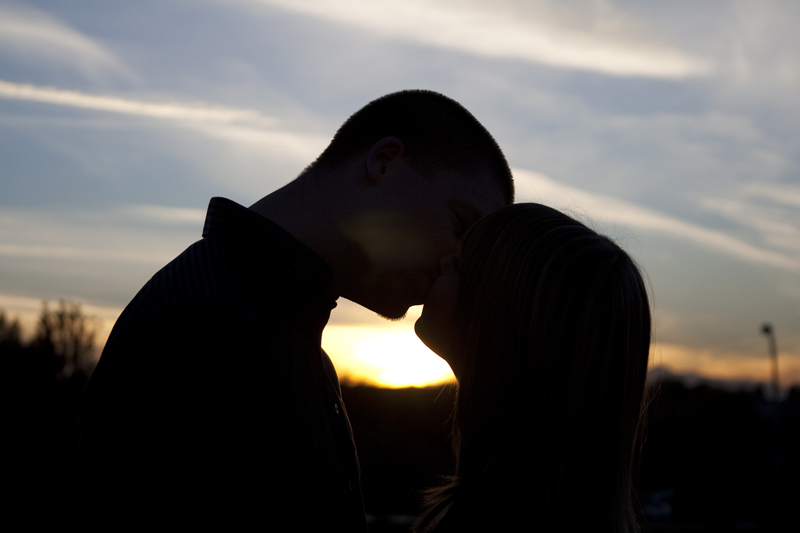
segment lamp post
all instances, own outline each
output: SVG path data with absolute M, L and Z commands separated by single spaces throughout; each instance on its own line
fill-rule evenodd
M 780 400 L 778 370 L 778 361 L 777 346 L 773 326 L 769 323 L 762 324 L 761 332 L 768 338 L 769 352 L 771 363 L 771 385 L 772 391 L 771 395 L 772 403 L 771 415 L 773 428 L 773 496 L 774 500 L 773 517 L 773 532 L 780 533 L 781 519 L 780 462 Z
M 761 332 L 767 337 L 769 348 L 769 353 L 771 361 L 771 393 L 772 401 L 777 403 L 780 397 L 779 388 L 778 359 L 777 347 L 775 338 L 774 329 L 770 323 L 765 323 L 762 325 Z

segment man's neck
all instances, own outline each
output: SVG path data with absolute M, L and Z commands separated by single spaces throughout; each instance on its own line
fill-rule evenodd
M 359 265 L 351 259 L 353 254 L 350 246 L 341 229 L 341 215 L 344 196 L 349 193 L 343 180 L 332 179 L 322 176 L 304 174 L 253 204 L 250 209 L 277 224 L 318 255 L 330 266 L 333 272 L 333 281 L 327 296 L 337 299 L 342 293 L 342 273 L 350 274 L 357 271 Z

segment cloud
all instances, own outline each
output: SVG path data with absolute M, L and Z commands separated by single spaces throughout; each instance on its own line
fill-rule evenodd
M 29 209 L 5 207 L 0 208 L 0 258 L 11 258 L 37 260 L 68 260 L 86 264 L 95 262 L 120 264 L 127 263 L 151 265 L 155 266 L 169 262 L 186 245 L 199 237 L 202 220 L 186 228 L 189 221 L 197 221 L 200 210 L 164 206 L 142 205 L 124 205 L 75 211 L 65 209 Z M 59 262 L 47 263 L 57 270 Z M 141 227 L 142 222 L 150 227 Z
M 560 2 L 470 2 L 410 0 L 395 2 L 375 0 L 255 0 L 280 8 L 353 26 L 391 38 L 450 49 L 486 57 L 514 59 L 558 67 L 596 72 L 610 75 L 676 79 L 709 73 L 712 67 L 706 60 L 692 56 L 658 40 L 644 23 L 614 8 L 608 2 L 598 1 L 574 10 Z
M 87 109 L 139 116 L 173 120 L 227 123 L 242 121 L 257 121 L 265 123 L 274 123 L 274 119 L 260 115 L 257 111 L 204 104 L 188 104 L 175 102 L 155 103 L 110 96 L 94 95 L 76 91 L 16 83 L 0 80 L 0 97 Z
M 728 197 L 704 197 L 699 200 L 699 204 L 704 208 L 726 218 L 739 226 L 755 231 L 761 239 L 774 247 L 800 256 L 800 194 L 800 188 L 784 185 L 778 186 L 774 184 L 750 184 Z
M 104 95 L 95 95 L 77 91 L 9 82 L 0 80 L 0 98 L 12 99 L 141 117 L 175 121 L 206 136 L 239 146 L 250 147 L 262 152 L 266 150 L 271 156 L 308 161 L 318 155 L 327 144 L 329 137 L 308 133 L 290 131 L 278 127 L 280 122 L 277 118 L 265 116 L 255 110 L 229 107 L 204 103 L 166 102 L 159 103 Z
M 75 68 L 92 78 L 97 78 L 110 73 L 134 80 L 136 76 L 126 66 L 99 44 L 70 27 L 44 11 L 14 3 L 0 5 L 0 53 L 36 60 L 46 60 Z
M 671 235 L 724 253 L 751 262 L 763 264 L 794 272 L 800 270 L 800 261 L 788 255 L 755 246 L 722 232 L 684 221 L 674 217 L 608 196 L 592 193 L 557 183 L 553 180 L 540 174 L 526 170 L 514 169 L 515 182 L 520 200 L 537 201 L 565 211 L 581 210 L 596 220 L 604 221 L 608 220 L 635 228 Z
M 173 258 L 173 253 L 145 253 L 133 249 L 125 251 L 118 249 L 99 249 L 91 244 L 71 246 L 55 246 L 20 243 L 0 243 L 0 257 L 42 260 L 47 259 L 58 260 L 69 259 L 78 260 L 84 263 L 95 261 L 104 261 L 122 263 L 140 263 L 150 265 L 164 264 Z
M 745 189 L 746 194 L 771 200 L 775 203 L 793 207 L 800 207 L 800 187 L 796 186 L 785 186 L 787 185 L 778 186 L 770 184 L 750 184 Z
M 129 215 L 136 219 L 163 224 L 190 224 L 194 227 L 202 227 L 207 212 L 203 209 L 195 208 L 183 208 L 153 205 L 143 205 L 139 204 L 135 205 L 124 206 L 118 210 L 120 213 Z
M 212 138 L 221 140 L 239 147 L 257 151 L 260 155 L 274 159 L 290 159 L 307 163 L 317 157 L 330 141 L 330 137 L 321 135 L 275 129 L 258 128 L 240 124 L 232 124 L 220 126 L 205 124 L 197 124 L 196 129 L 207 136 Z

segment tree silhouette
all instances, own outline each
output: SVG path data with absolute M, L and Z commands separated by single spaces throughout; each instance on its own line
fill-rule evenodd
M 17 319 L 12 320 L 7 317 L 5 311 L 0 310 L 0 353 L 4 353 L 8 350 L 17 350 L 22 347 L 21 330 L 19 322 Z
M 48 370 L 58 379 L 67 379 L 77 372 L 88 376 L 94 363 L 95 341 L 97 329 L 97 322 L 95 318 L 84 315 L 79 303 L 70 303 L 61 299 L 56 309 L 51 309 L 45 301 L 37 325 L 36 332 L 30 346 L 34 350 L 38 351 L 43 359 L 50 359 L 50 366 Z
M 53 308 L 44 301 L 33 337 L 28 341 L 23 337 L 19 322 L 0 310 L 0 430 L 3 436 L 3 450 L 0 471 L 5 494 L 4 506 L 12 515 L 4 518 L 12 524 L 15 516 L 30 526 L 52 526 L 63 522 L 69 488 L 69 475 L 78 441 L 79 413 L 78 408 L 80 397 L 91 372 L 94 361 L 97 320 L 83 314 L 79 304 L 61 300 Z

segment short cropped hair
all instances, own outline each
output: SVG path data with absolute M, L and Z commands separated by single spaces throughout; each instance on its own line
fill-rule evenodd
M 459 103 L 441 94 L 426 90 L 406 90 L 385 95 L 371 102 L 352 115 L 338 130 L 327 148 L 306 170 L 335 168 L 370 148 L 382 138 L 393 136 L 404 142 L 404 157 L 414 169 L 424 174 L 445 170 L 451 170 L 470 175 L 486 170 L 493 175 L 507 202 L 513 204 L 514 188 L 510 168 L 498 144 L 482 124 Z

